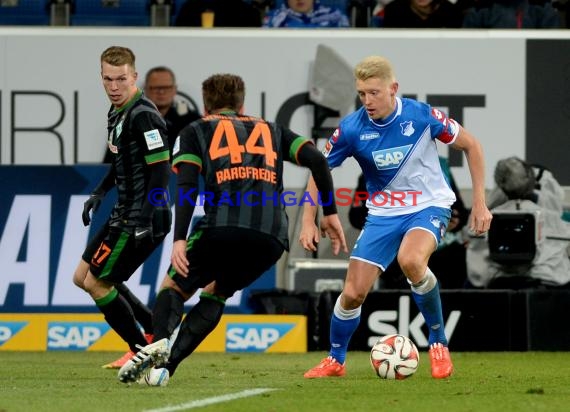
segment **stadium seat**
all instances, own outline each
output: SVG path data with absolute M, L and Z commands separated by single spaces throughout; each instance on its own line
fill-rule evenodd
M 173 7 L 173 0 L 152 0 L 150 6 L 150 19 L 151 17 L 150 25 L 160 27 L 171 26 L 171 20 L 174 12 Z
M 150 26 L 150 0 L 74 0 L 70 22 L 71 26 Z
M 0 0 L 0 25 L 12 25 L 16 26 L 21 25 L 50 25 L 50 7 L 49 9 L 50 0 Z

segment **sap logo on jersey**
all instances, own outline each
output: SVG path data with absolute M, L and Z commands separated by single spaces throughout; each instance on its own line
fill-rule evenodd
M 0 322 L 0 346 L 2 345 L 10 339 L 16 334 L 25 326 L 29 323 L 27 322 Z
M 266 350 L 277 341 L 292 329 L 296 325 L 293 323 L 281 323 L 277 324 L 271 323 L 229 323 L 226 329 L 226 352 L 262 352 Z
M 412 145 L 408 145 L 404 146 L 398 147 L 377 151 L 372 152 L 372 155 L 377 168 L 380 170 L 384 170 L 398 168 L 403 159 L 405 158 L 410 149 L 411 149 Z
M 109 325 L 103 322 L 50 322 L 48 326 L 48 337 L 47 350 L 85 350 L 104 335 L 110 329 Z

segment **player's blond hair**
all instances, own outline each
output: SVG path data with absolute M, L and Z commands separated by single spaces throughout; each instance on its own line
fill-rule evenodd
M 116 46 L 111 46 L 104 51 L 101 55 L 101 63 L 105 62 L 113 66 L 121 66 L 126 64 L 130 66 L 135 72 L 135 56 L 131 49 L 126 47 Z
M 378 78 L 381 80 L 395 83 L 396 79 L 392 65 L 389 60 L 381 56 L 368 56 L 356 65 L 354 71 L 354 75 L 357 80 L 365 81 L 371 78 Z

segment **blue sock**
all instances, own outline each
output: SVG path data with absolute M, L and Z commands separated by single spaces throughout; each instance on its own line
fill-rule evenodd
M 358 326 L 360 321 L 361 308 L 350 310 L 343 309 L 340 305 L 340 295 L 336 303 L 331 319 L 330 330 L 330 338 L 331 348 L 329 354 L 339 362 L 339 363 L 344 364 L 348 347 L 348 345 L 352 335 Z
M 440 342 L 446 347 L 448 343 L 445 334 L 441 302 L 438 283 L 434 275 L 428 268 L 426 272 L 426 277 L 417 285 L 412 285 L 412 295 L 418 307 L 424 318 L 429 329 L 429 345 Z

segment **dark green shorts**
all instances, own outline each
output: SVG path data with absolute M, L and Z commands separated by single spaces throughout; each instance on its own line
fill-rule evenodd
M 216 290 L 227 297 L 249 285 L 269 269 L 279 260 L 285 248 L 275 237 L 254 230 L 235 227 L 221 227 L 198 230 L 188 238 L 187 257 L 190 264 L 188 277 L 184 277 L 177 274 L 171 265 L 168 273 L 181 289 L 188 293 L 205 286 L 215 279 L 217 285 Z
M 165 235 L 158 236 L 152 239 L 148 238 L 137 246 L 135 244 L 134 235 L 128 233 L 118 228 L 105 224 L 99 231 L 90 241 L 82 257 L 84 261 L 89 262 L 91 272 L 96 278 L 113 283 L 120 283 L 128 280 L 137 269 L 152 253 L 164 239 Z

